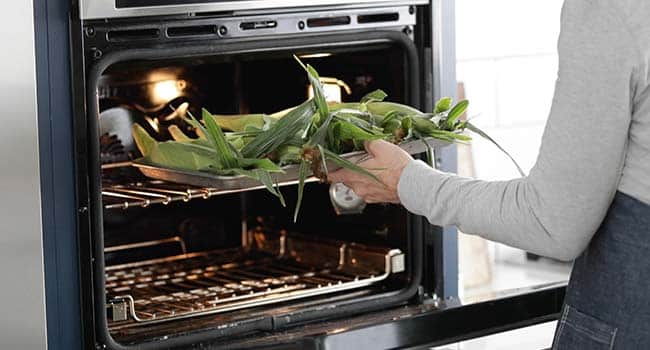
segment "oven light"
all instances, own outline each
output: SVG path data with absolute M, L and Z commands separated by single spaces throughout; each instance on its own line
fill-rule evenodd
M 351 90 L 349 86 L 343 81 L 335 78 L 327 77 L 320 77 L 320 80 L 323 86 L 325 97 L 328 102 L 342 102 L 342 90 L 344 90 L 348 96 L 351 94 Z M 308 87 L 308 98 L 313 98 L 313 91 L 311 83 Z
M 332 56 L 332 53 L 315 53 L 311 54 L 299 55 L 299 58 L 303 59 L 318 58 L 322 58 Z
M 181 96 L 181 95 L 187 84 L 184 80 L 165 80 L 154 83 L 151 92 L 151 96 L 153 104 L 159 104 L 166 103 L 177 97 Z

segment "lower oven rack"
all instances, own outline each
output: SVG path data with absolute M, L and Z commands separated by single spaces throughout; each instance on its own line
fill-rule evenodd
M 137 326 L 227 312 L 366 287 L 387 279 L 390 275 L 405 271 L 404 254 L 398 249 L 369 247 L 352 243 L 313 240 L 301 236 L 284 234 L 273 235 L 259 232 L 254 234 L 256 247 L 187 254 L 154 260 L 106 267 L 106 286 L 109 327 L 112 331 Z

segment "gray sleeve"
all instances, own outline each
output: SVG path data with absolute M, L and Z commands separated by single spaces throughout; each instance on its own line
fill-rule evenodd
M 436 171 L 419 161 L 413 161 L 405 169 L 400 179 L 398 189 L 400 200 L 408 210 L 427 217 L 433 225 L 457 225 L 463 232 L 472 233 L 535 253 L 564 260 L 572 260 L 583 251 L 603 219 L 616 191 L 623 165 L 631 116 L 634 63 L 639 61 L 639 55 L 627 30 L 609 1 L 567 0 L 563 6 L 559 44 L 559 69 L 553 103 L 536 164 L 528 177 L 509 181 L 491 182 L 468 179 Z

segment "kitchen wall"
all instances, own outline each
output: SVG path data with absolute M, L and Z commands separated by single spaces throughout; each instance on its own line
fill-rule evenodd
M 557 72 L 557 51 L 556 47 L 560 26 L 560 13 L 563 0 L 456 0 L 456 15 L 457 79 L 464 89 L 465 97 L 470 100 L 468 116 L 510 152 L 527 173 L 535 163 L 545 123 L 550 109 Z M 529 273 L 532 269 L 523 251 L 465 236 L 460 238 L 460 269 L 465 285 L 483 291 L 487 289 L 505 289 L 565 278 L 567 270 L 551 266 L 552 274 Z M 475 137 L 469 149 L 459 148 L 459 170 L 466 175 L 488 180 L 504 180 L 519 177 L 517 170 L 498 149 L 480 138 Z
M 557 55 L 556 44 L 559 31 L 559 22 L 562 0 L 456 0 L 457 79 L 464 84 L 467 98 L 471 101 L 468 114 L 478 126 L 483 128 L 509 150 L 527 172 L 534 164 L 545 122 L 549 113 L 557 72 Z M 477 138 L 473 148 L 476 177 L 492 180 L 513 178 L 519 176 L 515 168 L 495 148 Z

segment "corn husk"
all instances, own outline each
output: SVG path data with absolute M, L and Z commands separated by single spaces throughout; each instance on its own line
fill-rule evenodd
M 305 71 L 314 91 L 314 98 L 306 101 L 300 105 L 270 114 L 216 115 L 202 109 L 202 123 L 188 113 L 187 123 L 193 126 L 198 137 L 191 138 L 174 125 L 168 129 L 173 141 L 157 142 L 140 125 L 134 124 L 133 131 L 136 144 L 147 161 L 160 166 L 178 169 L 212 172 L 222 175 L 243 175 L 259 181 L 285 205 L 284 199 L 271 174 L 283 171 L 281 165 L 298 164 L 298 196 L 293 220 L 298 219 L 306 179 L 311 173 L 326 179 L 328 173 L 327 162 L 380 181 L 372 172 L 338 155 L 363 149 L 364 141 L 382 139 L 397 143 L 430 137 L 449 142 L 466 142 L 472 139 L 462 132 L 467 129 L 492 142 L 514 162 L 513 158 L 489 136 L 472 124 L 460 118 L 468 107 L 468 101 L 461 101 L 454 105 L 451 98 L 443 98 L 436 103 L 433 113 L 425 113 L 407 105 L 385 101 L 386 93 L 380 90 L 369 93 L 358 102 L 326 103 L 323 89 L 317 72 L 312 66 L 304 64 L 296 57 L 299 64 Z M 431 147 L 426 142 L 428 149 L 429 161 L 433 163 Z

